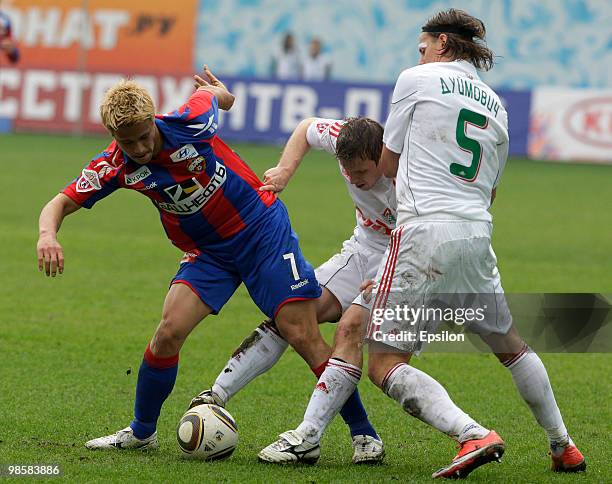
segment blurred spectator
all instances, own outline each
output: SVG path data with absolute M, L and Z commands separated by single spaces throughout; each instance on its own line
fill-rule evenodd
M 13 63 L 17 62 L 19 58 L 19 52 L 16 42 L 12 39 L 11 30 L 11 25 L 10 18 L 4 13 L 0 11 L 0 51 L 5 52 L 9 60 Z
M 303 65 L 303 79 L 309 81 L 317 81 L 328 80 L 331 75 L 331 61 L 327 55 L 321 52 L 322 48 L 321 41 L 317 38 L 312 38 L 309 47 L 308 54 L 304 60 Z
M 284 36 L 281 48 L 275 56 L 274 55 L 272 66 L 272 76 L 284 80 L 297 80 L 301 78 L 301 72 L 302 68 L 299 54 L 295 45 L 295 40 L 293 36 L 289 31 Z

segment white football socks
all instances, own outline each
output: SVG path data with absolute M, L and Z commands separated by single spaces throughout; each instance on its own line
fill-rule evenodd
M 341 409 L 348 398 L 355 390 L 361 376 L 361 369 L 355 366 L 335 358 L 330 358 L 324 371 L 320 377 L 310 400 L 304 416 L 304 421 L 298 426 L 297 431 L 309 442 L 314 444 L 319 442 L 324 431 L 333 418 Z
M 468 440 L 484 438 L 490 431 L 481 426 L 454 404 L 445 389 L 435 380 L 425 373 L 405 363 L 400 363 L 389 371 L 383 382 L 383 389 L 386 394 L 397 401 L 408 413 L 460 442 Z
M 271 368 L 281 357 L 289 344 L 276 332 L 276 328 L 272 328 L 269 322 L 265 321 L 248 337 L 244 341 L 232 356 L 217 378 L 212 389 L 225 403 L 251 381 Z
M 545 367 L 537 354 L 531 351 L 526 347 L 524 351 L 503 364 L 510 370 L 516 387 L 520 394 L 531 410 L 537 421 L 545 430 L 553 448 L 562 447 L 572 444 L 555 399 Z

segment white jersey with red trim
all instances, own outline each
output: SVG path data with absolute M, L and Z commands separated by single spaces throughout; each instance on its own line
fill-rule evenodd
M 356 208 L 357 225 L 354 231 L 354 238 L 360 243 L 375 250 L 384 252 L 388 243 L 391 232 L 395 227 L 397 207 L 395 193 L 395 188 L 393 180 L 382 176 L 371 190 L 362 190 L 351 184 L 340 162 L 338 162 L 340 170 Z M 324 150 L 335 157 L 337 138 L 344 124 L 343 120 L 316 118 L 309 126 L 307 132 L 307 140 L 310 147 L 317 149 Z
M 498 184 L 506 162 L 508 151 L 508 119 L 506 111 L 498 95 L 482 81 L 471 63 L 460 60 L 452 62 L 434 62 L 413 67 L 402 72 L 396 83 L 383 139 L 387 148 L 400 156 L 397 180 L 398 226 L 413 218 L 437 214 L 453 215 L 464 219 L 491 222 L 489 210 L 492 189 Z

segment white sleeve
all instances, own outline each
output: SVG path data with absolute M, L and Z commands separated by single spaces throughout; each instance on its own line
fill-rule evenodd
M 398 154 L 402 152 L 407 132 L 417 100 L 418 94 L 418 80 L 417 73 L 412 69 L 407 69 L 401 73 L 396 83 L 392 97 L 390 111 L 385 125 L 384 132 L 383 141 L 386 147 L 391 151 Z
M 315 118 L 310 124 L 306 132 L 307 141 L 311 148 L 323 150 L 332 155 L 335 156 L 336 152 L 336 141 L 342 127 L 345 123 L 343 120 L 328 119 L 320 118 Z
M 497 152 L 499 167 L 498 173 L 493 185 L 493 189 L 497 187 L 499 183 L 505 167 L 508 155 L 509 146 L 509 142 L 507 140 L 497 146 Z
M 508 155 L 509 147 L 509 140 L 507 127 L 508 125 L 508 119 L 507 114 L 504 110 L 503 124 L 505 128 L 505 134 L 504 138 L 501 143 L 497 144 L 496 148 L 499 166 L 498 173 L 493 185 L 493 189 L 497 187 L 499 183 L 504 170 L 506 165 Z

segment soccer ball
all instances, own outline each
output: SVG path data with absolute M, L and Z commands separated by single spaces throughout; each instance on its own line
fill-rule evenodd
M 177 429 L 177 440 L 181 450 L 186 457 L 204 460 L 217 460 L 229 457 L 234 451 L 238 443 L 238 433 L 236 424 L 232 416 L 224 409 L 216 405 L 208 404 L 202 404 L 189 409 L 180 420 Z

